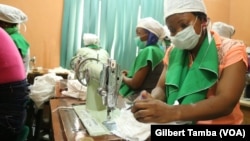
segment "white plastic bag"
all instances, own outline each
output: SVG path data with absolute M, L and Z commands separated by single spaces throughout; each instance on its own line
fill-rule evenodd
M 44 102 L 48 101 L 50 98 L 54 96 L 55 92 L 55 86 L 56 82 L 61 80 L 64 79 L 60 76 L 58 76 L 54 73 L 49 73 L 42 76 L 39 76 L 35 77 L 34 84 L 29 87 L 31 92 L 29 96 L 34 102 L 37 108 L 41 108 Z

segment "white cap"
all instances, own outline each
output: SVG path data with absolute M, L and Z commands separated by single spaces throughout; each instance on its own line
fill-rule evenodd
M 141 27 L 139 28 L 143 28 L 155 34 L 159 39 L 163 39 L 166 35 L 165 30 L 162 24 L 161 24 L 157 21 L 151 17 L 145 17 L 147 18 L 140 19 L 136 27 L 136 28 Z
M 216 32 L 220 35 L 224 37 L 231 38 L 231 36 L 233 36 L 235 32 L 235 28 L 231 25 L 225 24 L 227 23 L 219 22 L 214 22 L 212 25 L 212 30 Z
M 248 47 L 250 46 L 246 47 L 246 51 L 249 55 L 250 53 L 250 47 Z
M 165 0 L 164 5 L 164 14 L 165 19 L 174 14 L 180 13 L 193 12 L 201 12 L 205 14 L 206 14 L 206 8 L 204 3 L 203 0 Z
M 15 7 L 3 4 L 0 4 L 0 20 L 8 23 L 22 23 L 27 21 L 28 19 L 27 15 L 22 11 L 19 9 Z
M 99 44 L 99 37 L 97 35 L 89 33 L 85 33 L 83 36 L 84 46 L 90 45 L 94 45 L 92 44 L 97 45 Z

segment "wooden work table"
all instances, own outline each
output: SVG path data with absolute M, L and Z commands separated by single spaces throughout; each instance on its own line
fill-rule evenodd
M 81 136 L 93 139 L 95 141 L 122 141 L 124 140 L 119 137 L 118 137 L 115 135 L 105 135 L 92 137 L 88 135 L 87 131 L 83 124 L 81 122 L 79 118 L 74 121 L 70 121 L 73 122 L 81 123 L 81 124 L 79 128 L 82 130 L 78 131 L 72 131 L 72 129 L 66 129 L 64 128 L 68 128 L 63 126 L 63 122 L 64 122 L 60 116 L 59 111 L 60 108 L 69 108 L 70 110 L 74 110 L 72 109 L 72 105 L 85 104 L 85 101 L 78 99 L 65 96 L 62 95 L 60 91 L 59 84 L 56 84 L 55 89 L 55 96 L 54 98 L 50 100 L 50 101 L 51 123 L 53 128 L 52 133 L 54 141 L 75 141 L 75 138 L 79 136 Z M 119 101 L 122 99 L 120 98 L 117 100 Z M 120 105 L 118 106 L 122 106 L 124 105 Z
M 61 94 L 59 88 L 58 90 L 58 85 L 56 85 L 56 89 L 55 91 L 56 93 L 54 98 L 50 100 L 51 120 L 51 121 L 53 136 L 54 141 L 75 141 L 76 138 L 80 136 L 92 139 L 94 141 L 121 141 L 125 140 L 120 138 L 115 135 L 105 135 L 92 137 L 88 134 L 86 129 L 82 123 L 79 128 L 82 130 L 73 131 L 72 129 L 74 128 L 70 127 L 65 127 L 63 123 L 64 122 L 60 116 L 59 111 L 58 109 L 63 108 L 72 108 L 72 105 L 83 104 L 86 102 L 75 98 L 66 97 L 62 95 Z M 249 110 L 250 106 L 250 101 L 242 99 L 240 101 L 242 112 L 243 110 L 244 116 L 244 123 L 242 124 L 250 124 L 250 114 Z M 76 119 L 75 121 L 70 121 L 73 122 L 81 123 L 80 119 Z M 118 99 L 118 101 L 120 100 L 122 99 Z M 67 125 L 70 126 L 70 124 Z
M 65 141 L 69 140 L 66 138 L 70 138 L 70 141 L 72 140 L 73 141 L 77 136 L 81 136 L 90 137 L 83 125 L 81 125 L 83 130 L 79 131 L 75 131 L 69 132 L 63 127 L 62 120 L 60 117 L 58 110 L 60 108 L 64 108 L 68 107 L 68 108 L 72 107 L 72 104 L 77 104 L 81 103 L 81 104 L 85 101 L 81 101 L 73 98 L 57 98 L 55 99 L 51 99 L 50 101 L 51 115 L 51 119 L 53 131 L 54 141 Z M 124 140 L 114 135 L 104 135 L 102 136 L 91 137 L 95 141 L 106 141 L 113 140 L 111 141 L 120 140 Z M 79 121 L 75 121 L 78 122 L 79 124 Z M 77 120 L 79 120 L 78 118 Z M 66 132 L 68 133 L 65 133 Z

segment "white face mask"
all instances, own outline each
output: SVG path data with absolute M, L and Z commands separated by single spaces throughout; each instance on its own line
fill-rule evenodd
M 196 22 L 197 18 L 197 16 L 194 24 L 187 27 L 181 31 L 179 32 L 174 36 L 170 36 L 171 41 L 175 47 L 180 48 L 178 49 L 183 49 L 190 50 L 194 48 L 197 44 L 201 35 L 201 33 L 198 35 L 195 31 L 193 26 Z

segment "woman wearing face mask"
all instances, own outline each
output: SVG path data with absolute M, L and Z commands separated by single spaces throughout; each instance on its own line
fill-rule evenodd
M 138 96 L 141 91 L 141 90 L 145 90 L 149 92 L 155 87 L 160 75 L 163 68 L 163 64 L 162 60 L 164 56 L 164 52 L 160 47 L 158 43 L 158 41 L 163 39 L 165 37 L 165 33 L 164 28 L 159 22 L 150 17 L 148 17 L 140 20 L 137 25 L 136 30 L 137 37 L 136 38 L 136 43 L 140 50 L 130 70 L 128 71 L 123 71 L 123 79 L 119 92 L 121 96 L 126 98 L 131 101 L 132 101 Z
M 171 33 L 170 38 L 173 46 L 168 48 L 165 55 L 164 62 L 165 66 L 161 76 L 157 85 L 152 91 L 150 96 L 146 91 L 141 93 L 142 100 L 136 100 L 132 110 L 135 118 L 141 122 L 147 122 L 166 123 L 178 121 L 190 121 L 197 124 L 241 124 L 243 120 L 243 115 L 240 109 L 239 102 L 245 83 L 245 76 L 247 65 L 247 58 L 245 50 L 245 45 L 236 40 L 221 38 L 218 34 L 207 30 L 207 18 L 205 6 L 203 0 L 166 0 L 165 6 L 165 21 L 167 26 Z

